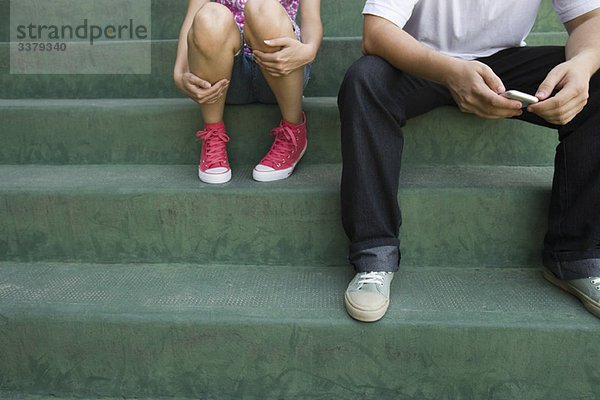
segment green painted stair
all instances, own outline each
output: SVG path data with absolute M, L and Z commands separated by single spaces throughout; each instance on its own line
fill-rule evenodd
M 100 262 L 180 262 L 281 265 L 345 265 L 347 243 L 341 228 L 338 193 L 340 168 L 338 164 L 301 164 L 295 174 L 287 180 L 270 184 L 252 182 L 250 167 L 233 170 L 233 182 L 220 186 L 200 184 L 194 166 L 114 165 L 100 166 L 0 166 L 0 238 L 1 259 L 22 261 L 41 260 Z M 404 215 L 403 247 L 408 265 L 511 265 L 536 266 L 539 260 L 552 172 L 548 167 L 440 167 L 405 168 L 399 195 Z
M 175 98 L 183 96 L 175 87 L 172 81 L 172 74 L 180 25 L 185 13 L 187 0 L 181 0 L 165 2 L 161 0 L 152 0 L 152 40 L 151 75 L 20 75 L 10 74 L 9 51 L 9 0 L 0 0 L 0 29 L 0 50 L 0 98 Z M 362 17 L 360 13 L 365 0 L 327 0 L 322 2 L 322 11 L 325 37 L 320 52 L 313 66 L 313 73 L 306 91 L 306 96 L 336 96 L 345 70 L 360 54 L 360 36 L 362 32 Z M 528 41 L 529 45 L 563 45 L 566 40 L 566 34 L 552 9 L 551 0 L 544 0 L 538 18 Z
M 362 19 L 361 12 L 365 0 L 322 0 L 321 5 L 321 10 L 324 33 L 326 37 L 358 36 L 362 35 Z M 187 8 L 188 0 L 151 0 L 151 31 L 153 40 L 172 39 L 178 38 L 180 27 Z M 543 0 L 533 32 L 552 32 L 561 31 L 563 28 L 552 8 L 551 0 Z M 10 0 L 0 0 L 0 42 L 8 42 L 10 38 Z
M 175 396 L 200 399 L 521 399 L 596 399 L 598 379 L 594 347 L 600 336 L 597 319 L 585 312 L 575 300 L 545 282 L 537 270 L 514 268 L 408 268 L 399 273 L 393 283 L 394 297 L 387 316 L 377 324 L 361 324 L 346 317 L 340 295 L 352 273 L 347 268 L 302 266 L 297 268 L 253 266 L 191 265 L 20 264 L 0 263 L 0 297 L 3 309 L 0 324 L 1 375 L 6 397 L 24 392 L 55 397 L 170 398 Z
M 263 185 L 251 180 L 251 168 L 271 145 L 268 132 L 280 119 L 276 106 L 254 105 L 227 107 L 225 121 L 232 139 L 228 146 L 234 179 L 226 185 L 204 185 L 198 180 L 196 163 L 200 147 L 194 140 L 202 122 L 197 106 L 174 89 L 171 76 L 178 32 L 188 0 L 152 0 L 152 69 L 149 75 L 17 75 L 9 73 L 9 0 L 0 0 L 0 337 L 0 399 L 58 400 L 77 399 L 489 399 L 598 399 L 595 343 L 599 340 L 598 320 L 585 311 L 576 299 L 547 283 L 541 276 L 541 246 L 545 228 L 556 135 L 552 130 L 510 120 L 487 121 L 444 107 L 408 122 L 399 200 L 403 208 L 402 268 L 394 280 L 389 313 L 377 324 L 361 324 L 346 316 L 342 294 L 353 273 L 346 260 L 347 242 L 341 226 L 339 204 L 340 154 L 339 121 L 335 97 L 346 68 L 359 56 L 363 0 L 324 0 L 322 6 L 325 36 L 304 101 L 309 127 L 309 149 L 292 178 Z M 548 0 L 544 0 L 528 44 L 564 44 L 566 36 Z
M 202 126 L 201 114 L 195 103 L 188 99 L 141 99 L 47 100 L 0 100 L 0 118 L 3 122 L 3 144 L 0 148 L 0 164 L 197 164 L 200 149 L 195 134 Z M 406 128 L 405 165 L 518 165 L 541 166 L 552 165 L 554 149 L 557 143 L 556 131 L 511 120 L 491 121 L 464 114 L 451 107 L 443 107 L 424 116 L 409 121 Z M 228 145 L 229 157 L 234 165 L 248 165 L 258 162 L 271 144 L 270 129 L 279 123 L 280 116 L 277 106 L 254 105 L 232 106 L 226 109 L 225 120 L 231 140 Z M 307 114 L 309 148 L 302 163 L 341 163 L 339 117 L 335 98 L 305 98 L 304 107 Z
M 0 43 L 0 98 L 161 98 L 166 97 L 171 98 L 184 97 L 173 84 L 173 66 L 176 55 L 177 39 L 152 41 L 151 74 L 145 75 L 22 75 L 10 74 L 9 48 L 7 43 Z M 324 39 L 316 61 L 312 66 L 311 78 L 305 91 L 307 96 L 336 96 L 345 71 L 360 54 L 360 37 L 329 37 Z M 553 32 L 551 33 L 533 33 L 528 42 L 533 45 L 564 45 L 567 35 L 563 32 Z

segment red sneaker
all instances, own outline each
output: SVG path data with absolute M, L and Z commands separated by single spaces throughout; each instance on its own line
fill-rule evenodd
M 304 113 L 302 115 L 303 122 L 299 125 L 295 125 L 283 120 L 281 121 L 280 125 L 271 131 L 271 135 L 275 136 L 274 142 L 266 156 L 261 161 L 253 170 L 253 179 L 262 182 L 279 180 L 287 178 L 291 175 L 295 167 L 303 155 L 307 147 L 306 130 L 306 119 Z
M 200 180 L 206 183 L 216 184 L 228 182 L 231 178 L 231 170 L 229 166 L 226 150 L 226 143 L 230 140 L 225 131 L 225 126 L 223 122 L 215 124 L 205 124 L 205 130 L 197 132 L 198 139 L 203 141 L 200 161 L 199 166 L 199 176 Z

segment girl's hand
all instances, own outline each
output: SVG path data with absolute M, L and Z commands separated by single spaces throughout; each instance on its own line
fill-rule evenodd
M 229 84 L 229 80 L 223 79 L 211 85 L 209 82 L 204 80 L 189 72 L 186 72 L 175 77 L 175 83 L 179 90 L 199 104 L 212 104 L 218 101 L 221 97 L 225 95 Z
M 302 67 L 307 64 L 311 63 L 316 55 L 311 46 L 303 43 L 295 39 L 285 37 L 263 41 L 268 47 L 279 48 L 273 52 L 264 52 L 257 50 L 252 51 L 254 58 L 258 65 L 271 75 L 278 77 L 286 76 L 295 70 Z

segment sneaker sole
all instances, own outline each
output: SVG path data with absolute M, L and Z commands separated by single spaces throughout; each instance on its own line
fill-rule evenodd
M 363 322 L 375 322 L 381 319 L 385 314 L 389 306 L 389 299 L 386 299 L 386 301 L 380 308 L 376 309 L 370 309 L 368 310 L 354 306 L 351 302 L 349 298 L 347 293 L 345 293 L 345 304 L 347 312 L 350 316 L 356 320 Z
M 600 305 L 584 293 L 567 283 L 557 278 L 552 272 L 548 270 L 544 270 L 544 276 L 546 280 L 547 280 L 556 286 L 577 297 L 583 304 L 586 309 L 591 313 L 600 319 Z
M 203 172 L 199 169 L 198 175 L 200 180 L 205 183 L 214 184 L 219 184 L 226 183 L 230 181 L 232 176 L 231 170 L 221 174 L 211 174 Z
M 292 166 L 286 169 L 282 170 L 277 170 L 265 172 L 253 169 L 253 180 L 260 182 L 268 182 L 280 180 L 285 179 L 292 175 L 295 168 L 302 158 L 306 150 L 307 146 L 305 146 L 298 159 Z

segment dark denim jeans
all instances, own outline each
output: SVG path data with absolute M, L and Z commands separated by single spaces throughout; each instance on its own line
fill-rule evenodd
M 400 260 L 398 233 L 402 221 L 397 199 L 403 142 L 402 128 L 407 120 L 443 105 L 456 105 L 446 87 L 410 75 L 396 69 L 380 57 L 366 56 L 355 62 L 348 71 L 340 89 L 338 100 L 341 121 L 343 166 L 341 190 L 342 218 L 345 231 L 350 240 L 349 259 L 357 271 L 397 271 Z M 585 108 L 575 119 L 565 126 L 553 126 L 537 116 L 527 112 L 518 118 L 528 122 L 556 128 L 558 132 L 559 143 L 556 152 L 555 165 L 547 232 L 544 243 L 543 264 L 563 280 L 600 275 L 600 74 L 596 73 L 590 83 L 590 98 Z M 551 69 L 565 59 L 564 48 L 552 46 L 508 49 L 478 60 L 492 67 L 507 88 L 533 94 Z

